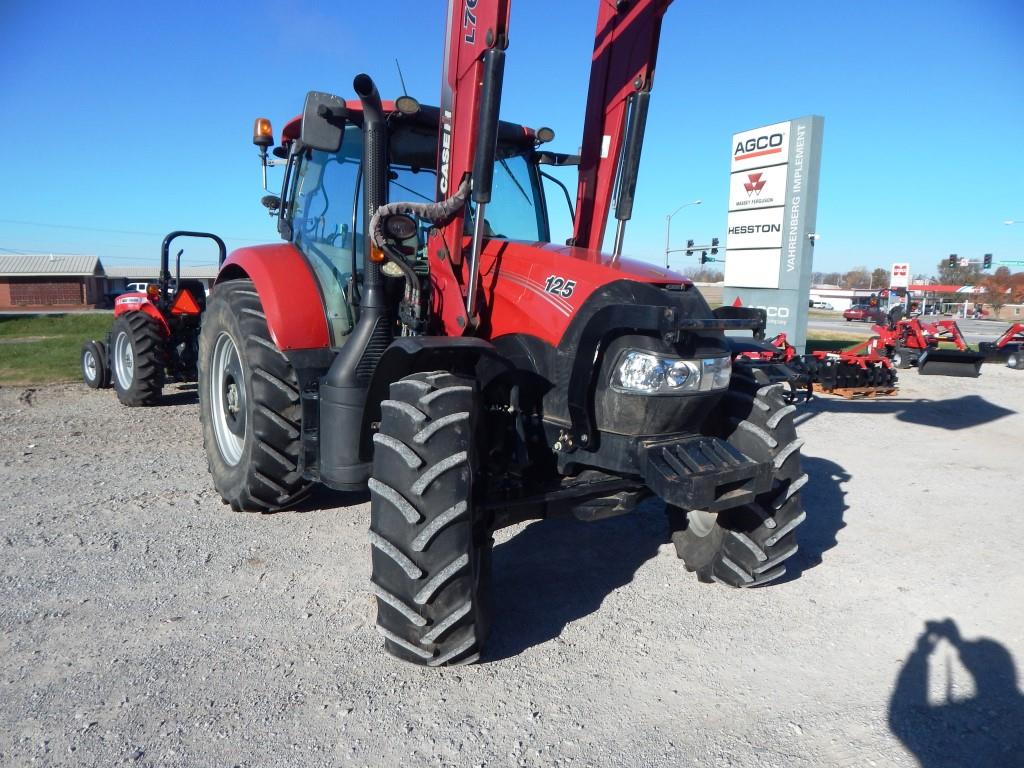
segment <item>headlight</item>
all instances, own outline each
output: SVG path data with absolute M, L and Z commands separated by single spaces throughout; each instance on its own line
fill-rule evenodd
M 728 356 L 690 360 L 661 356 L 638 350 L 623 350 L 612 373 L 612 388 L 618 391 L 634 394 L 671 395 L 692 392 L 706 392 L 728 388 L 731 374 L 731 360 Z

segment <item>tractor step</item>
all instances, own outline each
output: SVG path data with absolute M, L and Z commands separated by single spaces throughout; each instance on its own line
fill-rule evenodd
M 873 399 L 879 396 L 892 396 L 898 394 L 899 390 L 897 387 L 838 387 L 829 389 L 818 383 L 814 383 L 813 388 L 814 393 L 819 394 L 827 394 L 839 396 L 849 400 L 856 399 Z
M 725 441 L 715 437 L 698 436 L 670 441 L 647 444 L 640 457 L 644 481 L 652 491 L 667 503 L 687 509 L 717 511 L 753 501 L 755 495 L 771 490 L 773 468 L 771 462 L 756 462 Z

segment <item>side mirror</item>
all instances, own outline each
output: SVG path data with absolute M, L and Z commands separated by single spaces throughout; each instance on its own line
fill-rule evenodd
M 342 135 L 347 115 L 347 109 L 343 100 L 339 97 L 327 93 L 310 91 L 307 95 L 303 112 L 300 140 L 304 146 L 330 153 L 337 152 L 341 144 Z

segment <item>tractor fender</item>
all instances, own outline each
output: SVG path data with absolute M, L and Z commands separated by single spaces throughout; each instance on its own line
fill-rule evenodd
M 389 397 L 390 384 L 413 373 L 440 370 L 467 374 L 476 378 L 482 390 L 499 375 L 511 369 L 511 363 L 488 341 L 475 337 L 412 336 L 395 339 L 384 352 L 374 371 L 367 391 L 361 431 L 361 454 L 367 458 L 372 455 L 372 425 L 381 420 L 381 402 Z
M 330 344 L 330 336 L 319 286 L 306 260 L 295 246 L 289 243 L 245 247 L 233 251 L 220 270 L 215 285 L 229 280 L 247 278 L 252 280 L 260 299 L 272 340 L 281 351 L 327 348 Z
M 144 292 L 134 292 L 121 295 L 115 301 L 114 316 L 118 317 L 131 312 L 142 312 L 153 318 L 158 324 L 165 336 L 170 336 L 170 328 L 165 318 Z

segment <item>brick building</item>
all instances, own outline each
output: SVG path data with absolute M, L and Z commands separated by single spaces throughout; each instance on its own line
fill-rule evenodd
M 20 254 L 16 255 L 0 255 L 0 310 L 52 308 L 81 308 L 93 306 L 102 302 L 104 286 L 104 271 L 98 256 L 49 254 Z

